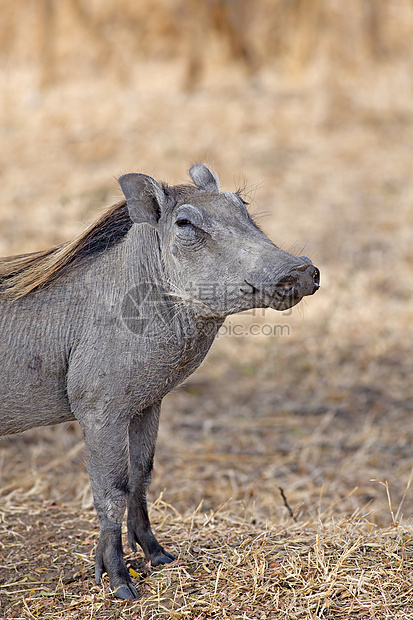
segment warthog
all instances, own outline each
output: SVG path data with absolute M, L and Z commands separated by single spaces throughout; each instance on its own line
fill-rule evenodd
M 126 174 L 118 179 L 126 200 L 120 201 L 73 241 L 43 252 L 2 259 L 0 263 L 0 434 L 4 435 L 43 425 L 78 420 L 84 433 L 87 466 L 100 525 L 100 538 L 97 546 L 95 576 L 98 584 L 106 570 L 112 591 L 121 599 L 135 599 L 138 595 L 122 556 L 121 525 L 127 505 L 128 542 L 135 552 L 138 543 L 153 567 L 176 559 L 157 542 L 149 523 L 146 496 L 151 476 L 161 403 L 164 396 L 199 367 L 227 315 L 262 306 L 284 311 L 319 288 L 319 272 L 307 257 L 297 257 L 275 246 L 254 223 L 239 193 L 220 193 L 217 177 L 205 166 L 197 163 L 189 171 L 194 185 L 166 186 L 143 174 Z

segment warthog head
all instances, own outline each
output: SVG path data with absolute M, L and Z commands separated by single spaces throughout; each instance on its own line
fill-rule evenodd
M 189 172 L 195 186 L 163 187 L 149 176 L 134 173 L 121 176 L 119 182 L 126 198 L 131 218 L 136 223 L 148 223 L 157 230 L 165 280 L 162 284 L 169 289 L 169 293 L 196 306 L 198 315 L 223 317 L 240 311 L 261 307 L 270 307 L 277 310 L 285 310 L 297 304 L 304 296 L 314 294 L 319 288 L 319 271 L 306 256 L 297 257 L 279 248 L 267 238 L 250 216 L 242 198 L 236 193 L 220 192 L 218 180 L 206 166 L 198 164 L 192 166 Z

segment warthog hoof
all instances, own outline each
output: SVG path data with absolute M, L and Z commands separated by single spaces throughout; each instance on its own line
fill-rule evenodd
M 139 594 L 137 590 L 132 584 L 127 584 L 129 585 L 123 585 L 118 587 L 113 593 L 116 597 L 125 600 L 133 600 L 137 598 L 138 598 Z

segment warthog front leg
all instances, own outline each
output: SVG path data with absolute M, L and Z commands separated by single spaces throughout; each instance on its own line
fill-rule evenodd
M 81 416 L 81 424 L 83 429 L 85 441 L 87 465 L 93 493 L 95 507 L 100 521 L 100 536 L 96 551 L 95 579 L 98 585 L 104 572 L 108 573 L 111 589 L 118 598 L 131 600 L 138 597 L 138 592 L 134 586 L 124 560 L 121 533 L 122 522 L 126 506 L 129 482 L 128 416 L 117 416 L 113 415 L 91 416 Z
M 169 563 L 176 558 L 164 549 L 157 541 L 151 529 L 147 507 L 147 492 L 151 479 L 155 447 L 158 430 L 160 407 L 160 402 L 131 417 L 129 429 L 130 476 L 129 487 L 127 526 L 128 526 L 128 540 L 132 550 L 137 551 L 137 542 L 143 549 L 146 559 L 150 561 L 152 566 Z

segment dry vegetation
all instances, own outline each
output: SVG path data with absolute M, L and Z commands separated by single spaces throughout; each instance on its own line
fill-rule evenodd
M 285 326 L 276 336 L 227 336 L 219 338 L 205 364 L 186 384 L 165 399 L 151 497 L 153 523 L 161 541 L 178 554 L 178 562 L 152 572 L 139 555 L 126 555 L 142 591 L 139 602 L 119 603 L 93 581 L 93 553 L 99 531 L 85 470 L 80 431 L 76 424 L 36 430 L 1 440 L 0 611 L 1 618 L 91 619 L 96 618 L 195 619 L 413 618 L 412 491 L 413 395 L 412 383 L 413 195 L 413 3 L 407 0 L 309 0 L 238 2 L 234 17 L 221 2 L 211 0 L 202 16 L 189 0 L 94 2 L 17 0 L 2 9 L 0 41 L 0 172 L 2 196 L 0 207 L 0 255 L 40 249 L 64 240 L 121 194 L 113 177 L 127 171 L 142 171 L 171 182 L 182 181 L 191 162 L 206 161 L 214 166 L 227 190 L 249 182 L 251 209 L 270 236 L 285 247 L 311 256 L 322 272 L 322 291 L 289 314 L 232 317 L 228 324 Z

